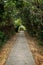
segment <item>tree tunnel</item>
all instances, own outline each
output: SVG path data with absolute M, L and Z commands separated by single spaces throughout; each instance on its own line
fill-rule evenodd
M 43 0 L 30 0 L 32 1 L 28 0 L 0 0 L 0 32 L 2 32 L 6 35 L 5 36 L 8 36 L 12 34 L 13 33 L 14 35 L 14 32 L 18 32 L 19 25 L 21 28 L 22 26 L 22 25 L 26 27 L 26 32 L 27 30 L 29 34 L 33 36 L 35 36 L 41 41 L 43 41 Z M 8 35 L 5 34 L 7 34 L 8 31 Z M 4 27 L 4 31 L 3 29 Z M 19 22 L 18 23 L 18 21 L 19 21 Z M 10 30 L 9 31 L 9 29 L 10 29 Z M 7 32 L 6 31 L 7 29 Z M 0 33 L 0 35 L 1 35 L 1 34 Z M 3 34 L 2 33 L 2 35 L 3 35 Z

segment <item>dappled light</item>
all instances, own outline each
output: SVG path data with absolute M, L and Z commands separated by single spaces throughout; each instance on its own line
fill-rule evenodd
M 11 49 L 9 47 L 11 47 L 13 44 L 11 44 L 11 46 L 9 46 L 10 44 L 7 44 L 8 41 L 10 40 L 10 43 L 14 41 L 14 39 L 15 39 L 17 38 L 21 40 L 18 41 L 18 44 L 17 46 L 19 50 L 19 41 L 20 41 L 20 43 L 22 43 L 21 41 L 22 40 L 24 43 L 23 44 L 24 44 L 24 46 L 22 44 L 20 44 L 20 47 L 23 46 L 24 49 L 24 46 L 29 42 L 31 42 L 29 45 L 31 50 L 32 50 L 32 54 L 34 55 L 32 57 L 34 56 L 34 59 L 33 60 L 35 60 L 36 65 L 43 65 L 43 0 L 0 0 L 0 51 L 2 52 L 0 53 L 0 58 L 1 58 L 0 60 L 0 65 L 4 65 L 6 60 L 6 58 L 9 53 L 9 52 L 8 53 L 7 52 L 1 49 L 5 49 L 8 48 L 9 49 L 8 51 Z M 25 64 L 25 65 L 32 65 L 27 63 L 26 57 L 24 55 L 25 55 L 25 52 L 24 53 L 23 56 L 18 57 L 20 58 L 20 60 L 22 60 L 23 58 L 21 59 L 21 57 L 23 57 L 24 56 L 26 61 L 25 61 L 26 63 L 23 62 L 24 64 L 20 64 L 18 63 L 18 65 L 24 65 Z M 20 53 L 22 55 L 23 51 L 21 51 L 22 50 L 22 48 L 20 48 L 21 49 L 19 52 L 22 52 Z M 37 55 L 41 55 L 41 60 L 39 56 L 37 57 Z M 26 37 L 28 42 L 25 42 L 25 40 L 26 40 L 25 37 Z M 6 53 L 5 56 L 3 57 L 4 54 L 3 54 L 4 52 Z M 34 50 L 34 52 L 33 52 L 33 48 L 36 49 L 36 50 Z M 29 53 L 27 54 L 27 57 Z M 17 65 L 15 62 L 15 65 Z M 8 65 L 11 65 L 11 64 L 8 64 Z M 36 41 L 35 43 L 34 41 Z M 33 41 L 34 43 L 32 43 Z M 5 60 L 3 61 L 3 59 Z M 14 38 L 13 37 L 14 36 Z M 24 38 L 22 39 L 22 38 Z M 28 52 L 28 51 L 26 50 Z M 38 50 L 36 51 L 36 50 Z M 17 58 L 17 59 L 19 59 Z M 39 61 L 37 62 L 37 61 Z M 19 37 L 20 37 L 20 38 Z M 21 38 L 21 39 L 20 38 Z M 11 39 L 11 40 L 10 39 Z M 25 39 L 25 40 L 24 39 Z M 31 42 L 32 41 L 32 42 Z M 16 43 L 15 43 L 16 44 Z M 7 46 L 7 47 L 6 46 Z M 15 47 L 15 46 L 14 46 Z M 28 47 L 28 46 L 27 46 Z M 25 50 L 24 50 L 25 51 Z M 2 51 L 3 51 L 3 52 Z M 3 55 L 2 54 L 3 54 Z M 35 55 L 36 54 L 36 55 Z M 2 57 L 1 56 L 2 56 Z M 3 57 L 3 58 L 2 57 Z M 29 57 L 28 57 L 29 58 Z M 2 60 L 2 61 L 1 60 Z M 21 62 L 21 61 L 20 61 Z M 32 63 L 32 62 L 31 62 Z M 34 63 L 34 62 L 33 62 Z M 13 65 L 13 64 L 12 65 Z
M 18 30 L 20 31 L 21 30 L 25 31 L 26 29 L 26 27 L 22 25 L 18 27 L 20 28 Z

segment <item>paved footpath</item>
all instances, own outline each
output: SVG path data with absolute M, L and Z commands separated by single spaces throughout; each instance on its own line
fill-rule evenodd
M 21 31 L 20 33 L 19 31 L 17 38 L 13 47 L 10 54 L 9 55 L 9 56 L 5 64 L 6 65 L 35 65 L 35 63 L 31 52 L 29 46 L 25 37 L 25 35 L 23 31 Z

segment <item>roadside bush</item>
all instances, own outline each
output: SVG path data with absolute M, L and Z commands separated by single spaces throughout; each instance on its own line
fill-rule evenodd
M 36 35 L 36 31 L 31 29 L 30 31 L 29 29 L 29 32 L 30 36 L 35 37 Z
M 43 45 L 43 30 L 39 32 L 38 35 L 39 44 L 42 45 Z
M 9 36 L 5 35 L 5 33 L 1 31 L 0 32 L 0 47 L 2 47 L 5 42 L 6 42 L 8 38 L 7 37 Z

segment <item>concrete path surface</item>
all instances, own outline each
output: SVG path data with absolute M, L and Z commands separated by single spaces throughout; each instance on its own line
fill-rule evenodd
M 5 64 L 6 65 L 35 65 L 35 63 L 31 52 L 29 46 L 25 37 L 25 35 L 23 31 L 21 31 L 20 33 L 19 31 L 17 38 L 13 47 L 10 54 L 9 55 L 9 56 Z

